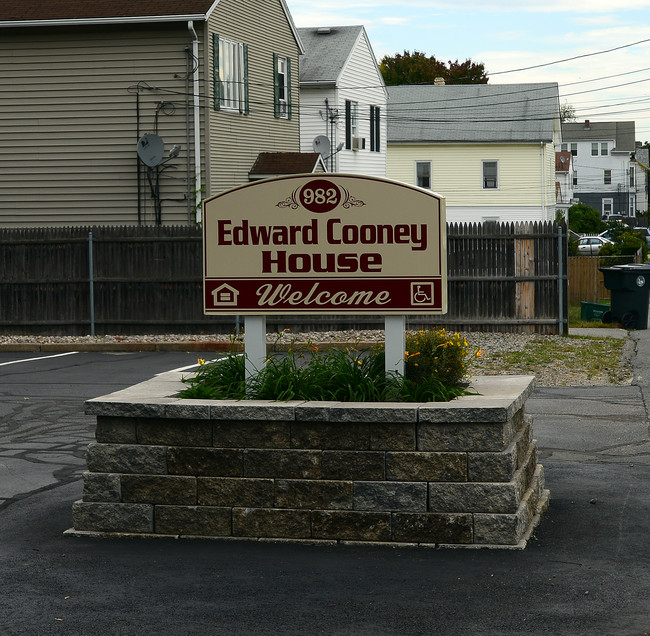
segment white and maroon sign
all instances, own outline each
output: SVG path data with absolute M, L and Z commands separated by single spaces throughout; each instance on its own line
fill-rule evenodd
M 379 178 L 335 174 L 284 176 L 244 185 L 204 201 L 204 310 L 206 314 L 369 313 L 390 314 L 446 312 L 446 251 L 444 199 L 433 193 L 411 186 Z

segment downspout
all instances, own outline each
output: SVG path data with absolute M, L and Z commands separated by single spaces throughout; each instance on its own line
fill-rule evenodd
M 193 73 L 193 110 L 194 132 L 194 148 L 195 180 L 194 184 L 195 200 L 197 205 L 202 199 L 201 166 L 201 137 L 200 114 L 200 87 L 199 40 L 198 36 L 194 28 L 193 21 L 188 21 L 188 29 L 192 37 L 192 54 L 196 67 Z M 201 223 L 202 219 L 202 207 L 197 207 L 195 214 L 195 223 Z

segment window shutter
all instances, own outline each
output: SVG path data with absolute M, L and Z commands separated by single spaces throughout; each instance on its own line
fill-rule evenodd
M 278 62 L 278 54 L 273 52 L 273 87 L 274 115 L 275 119 L 280 117 L 279 92 L 279 85 Z
M 291 81 L 291 59 L 287 57 L 286 62 L 286 88 L 287 110 L 287 118 L 292 120 L 292 104 Z
M 220 110 L 221 93 L 221 85 L 219 77 L 219 35 L 214 33 L 212 35 L 213 59 L 213 108 L 216 110 Z
M 248 44 L 242 44 L 243 54 L 244 78 L 243 95 L 243 99 L 244 103 L 242 112 L 245 114 L 250 114 L 249 83 L 249 74 L 248 51 Z
M 345 145 L 346 149 L 351 149 L 352 147 L 351 119 L 351 102 L 348 100 L 346 100 L 345 105 Z

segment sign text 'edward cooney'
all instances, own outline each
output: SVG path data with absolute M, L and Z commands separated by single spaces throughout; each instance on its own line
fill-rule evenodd
M 206 313 L 284 313 L 361 312 L 402 313 L 409 311 L 440 313 L 446 303 L 445 287 L 442 282 L 446 267 L 443 241 L 445 232 L 444 200 L 430 192 L 377 178 L 336 175 L 315 179 L 313 174 L 267 180 L 232 190 L 204 202 L 204 292 Z

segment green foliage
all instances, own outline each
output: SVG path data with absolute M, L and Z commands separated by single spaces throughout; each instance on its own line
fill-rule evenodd
M 431 376 L 453 385 L 458 385 L 466 374 L 466 366 L 471 353 L 470 347 L 466 339 L 457 333 L 450 334 L 445 329 L 437 330 L 422 331 L 406 336 L 406 357 L 405 372 L 406 378 L 418 383 Z
M 634 256 L 639 249 L 642 248 L 642 257 L 644 261 L 647 259 L 647 245 L 645 241 L 637 235 L 628 227 L 623 224 L 614 224 L 621 226 L 610 232 L 611 238 L 614 242 L 603 246 L 600 251 L 600 257 L 617 256 Z M 620 263 L 620 260 L 602 258 L 602 265 L 607 266 Z
M 412 54 L 405 50 L 403 54 L 397 53 L 393 56 L 384 56 L 378 64 L 386 85 L 423 84 L 432 84 L 438 76 L 444 79 L 446 84 L 487 84 L 488 80 L 483 63 L 473 63 L 469 58 L 464 62 L 457 61 L 445 63 L 416 50 Z
M 365 352 L 352 347 L 320 351 L 314 346 L 308 354 L 291 350 L 285 355 L 272 356 L 261 371 L 246 384 L 245 377 L 245 359 L 243 355 L 230 354 L 214 363 L 202 365 L 195 376 L 184 380 L 189 386 L 178 395 L 183 398 L 206 399 L 245 399 L 334 401 L 351 402 L 414 402 L 447 401 L 469 392 L 461 383 L 466 374 L 468 358 L 472 355 L 466 340 L 457 334 L 450 335 L 443 330 L 423 332 L 407 337 L 409 349 L 406 354 L 405 377 L 395 374 L 386 374 L 384 350 L 382 346 Z
M 598 234 L 606 229 L 606 225 L 602 220 L 599 212 L 595 209 L 583 203 L 577 203 L 570 207 L 568 211 L 569 217 L 569 228 L 574 232 L 578 234 Z

